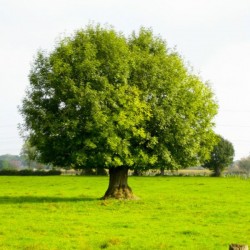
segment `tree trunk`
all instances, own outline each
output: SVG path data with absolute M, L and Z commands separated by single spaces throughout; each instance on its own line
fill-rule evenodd
M 118 167 L 116 168 L 110 168 L 109 171 L 109 185 L 107 190 L 104 196 L 103 195 L 103 199 L 113 198 L 118 199 L 133 199 L 134 197 L 132 191 L 132 190 L 128 185 L 127 181 L 128 177 L 128 168 L 124 167 Z
M 248 246 L 246 245 L 235 244 L 231 244 L 229 247 L 229 250 L 248 250 Z

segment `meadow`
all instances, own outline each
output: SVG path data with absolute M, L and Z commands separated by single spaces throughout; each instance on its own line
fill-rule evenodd
M 108 177 L 51 176 L 47 177 L 15 177 L 1 176 L 0 181 L 0 250 L 14 249 L 29 250 L 45 250 L 82 249 L 86 250 L 105 249 L 185 249 L 217 250 L 228 249 L 229 243 L 240 243 L 250 245 L 250 181 L 238 178 L 185 177 L 129 177 L 129 183 L 138 199 L 129 201 L 121 200 L 102 200 L 98 199 L 105 193 L 108 183 Z

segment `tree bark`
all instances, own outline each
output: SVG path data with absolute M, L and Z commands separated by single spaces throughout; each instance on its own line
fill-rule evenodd
M 128 180 L 128 168 L 126 167 L 119 167 L 115 168 L 110 168 L 109 171 L 109 185 L 107 190 L 103 197 L 103 199 L 113 198 L 118 199 L 133 199 L 134 197 L 132 191 L 132 190 L 128 185 L 127 178 Z
M 248 250 L 248 245 L 233 244 L 232 243 L 229 247 L 229 250 Z

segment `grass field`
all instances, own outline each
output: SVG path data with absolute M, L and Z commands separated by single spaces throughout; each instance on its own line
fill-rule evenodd
M 104 194 L 108 184 L 108 177 L 92 177 L 58 176 L 56 177 L 0 177 L 0 249 L 42 250 L 81 249 L 177 249 L 217 249 L 228 249 L 229 243 L 241 243 L 250 244 L 250 180 L 235 178 L 187 177 L 129 177 L 129 183 L 135 194 L 141 199 L 129 201 L 122 201 L 112 200 L 104 201 L 97 199 Z

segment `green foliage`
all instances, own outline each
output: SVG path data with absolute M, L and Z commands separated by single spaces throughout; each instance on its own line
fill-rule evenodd
M 21 151 L 20 156 L 24 162 L 26 162 L 29 168 L 33 167 L 32 166 L 38 158 L 38 153 L 35 147 L 30 144 L 29 140 L 26 140 L 22 147 Z
M 160 37 L 155 37 L 151 30 L 142 28 L 138 34 L 134 33 L 128 38 L 110 28 L 103 28 L 99 26 L 89 26 L 83 30 L 77 31 L 73 36 L 62 39 L 51 53 L 38 52 L 30 74 L 30 85 L 20 110 L 24 118 L 24 128 L 28 133 L 28 139 L 32 146 L 36 147 L 43 162 L 66 167 L 72 166 L 78 168 L 107 168 L 123 166 L 131 168 L 158 168 L 163 166 L 170 169 L 195 165 L 207 158 L 215 142 L 212 120 L 217 111 L 217 106 L 214 101 L 211 89 L 196 76 L 189 72 L 176 52 L 169 49 Z
M 250 175 L 250 156 L 249 156 L 245 158 L 242 158 L 238 163 L 239 168 L 245 172 L 246 174 Z
M 213 151 L 211 152 L 211 156 L 210 160 L 206 161 L 204 165 L 205 168 L 208 168 L 214 171 L 214 175 L 216 176 L 220 176 L 223 170 L 227 167 L 233 163 L 234 155 L 234 148 L 231 142 L 218 135 L 218 142 L 214 147 Z
M 88 177 L 54 176 L 49 177 L 0 177 L 0 249 L 7 249 L 61 250 L 78 249 L 95 250 L 105 246 L 109 249 L 126 250 L 150 249 L 154 250 L 167 249 L 185 250 L 190 249 L 211 249 L 222 250 L 227 249 L 231 242 L 250 244 L 249 233 L 250 227 L 249 222 L 250 214 L 249 205 L 250 195 L 249 191 L 250 179 L 245 180 L 238 178 L 222 178 L 196 177 L 192 178 L 170 177 L 130 177 L 130 183 L 141 199 L 130 201 L 107 200 L 103 201 L 96 198 L 102 196 L 102 191 L 107 185 L 108 177 Z

